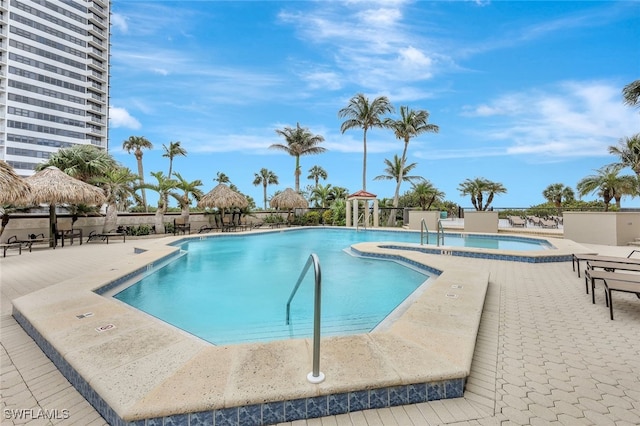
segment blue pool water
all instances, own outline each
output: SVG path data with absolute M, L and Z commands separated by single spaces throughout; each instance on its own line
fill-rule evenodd
M 214 344 L 224 344 L 311 336 L 313 312 L 313 268 L 308 273 L 291 305 L 291 324 L 285 325 L 286 302 L 303 267 L 312 252 L 319 256 L 322 272 L 322 335 L 354 334 L 370 331 L 427 279 L 426 273 L 393 262 L 354 257 L 344 251 L 354 243 L 366 241 L 387 241 L 419 243 L 420 237 L 417 232 L 360 231 L 326 228 L 313 228 L 248 235 L 244 234 L 224 235 L 183 243 L 182 248 L 188 253 L 117 294 L 116 298 Z M 504 241 L 498 241 L 498 247 L 491 240 L 480 242 L 493 248 L 503 248 Z M 523 241 L 511 240 L 508 245 L 526 245 Z M 452 244 L 454 237 L 446 237 L 445 244 Z M 542 248 L 528 243 L 529 250 Z M 462 242 L 469 244 L 468 239 L 460 238 Z

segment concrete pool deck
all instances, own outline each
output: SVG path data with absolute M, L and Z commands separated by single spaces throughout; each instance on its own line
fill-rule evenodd
M 323 418 L 329 424 L 345 421 L 389 424 L 393 418 L 397 424 L 437 424 L 468 420 L 491 423 L 498 419 L 509 420 L 547 416 L 556 411 L 556 418 L 575 418 L 587 423 L 598 415 L 634 424 L 638 418 L 638 377 L 630 377 L 637 368 L 639 309 L 634 298 L 616 297 L 616 320 L 610 322 L 601 300 L 595 306 L 588 303 L 582 284 L 566 262 L 529 265 L 523 263 L 464 258 L 465 267 L 488 274 L 490 284 L 483 312 L 471 370 L 463 398 L 380 409 Z M 86 280 L 72 277 L 77 271 L 90 270 L 94 279 L 100 265 L 134 262 L 132 258 L 145 254 L 132 255 L 133 247 L 142 244 L 134 243 L 73 247 L 52 251 L 45 250 L 2 259 L 3 349 L 3 408 L 30 408 L 19 399 L 32 394 L 37 405 L 46 408 L 68 408 L 61 402 L 51 405 L 53 395 L 75 394 L 70 385 L 57 385 L 59 392 L 49 390 L 47 385 L 59 379 L 44 380 L 22 360 L 22 353 L 35 352 L 39 371 L 47 370 L 47 375 L 56 376 L 56 370 L 49 371 L 49 365 L 8 314 L 8 299 L 68 277 L 64 289 L 75 288 Z M 443 270 L 458 269 L 461 259 L 416 253 L 430 265 Z M 616 358 L 611 367 L 616 383 L 612 385 L 611 372 L 602 372 L 609 364 L 594 353 L 612 350 L 597 345 L 606 343 L 616 346 Z M 13 385 L 5 389 L 5 368 L 8 363 L 24 380 L 25 389 L 7 400 L 5 396 L 21 388 L 19 380 L 10 375 Z M 105 386 L 111 386 L 122 400 L 136 390 L 121 387 L 119 383 L 109 384 L 107 379 Z M 99 375 L 101 369 L 113 368 L 105 353 L 106 364 L 88 366 L 89 374 Z M 154 334 L 139 337 L 153 343 L 160 333 L 153 326 L 140 328 Z M 192 374 L 215 373 L 215 368 L 205 363 L 199 368 L 193 368 Z M 63 423 L 89 424 L 78 419 L 79 414 L 74 409 Z M 76 341 L 79 352 L 92 345 L 81 335 Z M 577 374 L 577 357 L 587 368 L 589 374 Z M 75 404 L 83 407 L 80 412 L 89 418 L 92 410 L 80 401 Z M 267 361 L 270 351 L 260 351 L 255 362 Z M 306 359 L 299 372 L 303 379 L 311 366 Z M 561 400 L 550 408 L 549 401 L 555 401 L 553 389 L 575 396 L 555 393 Z M 189 342 L 194 353 L 211 349 Z M 178 384 L 165 380 L 161 384 L 175 390 Z M 66 320 L 71 323 L 97 319 L 96 315 L 83 319 Z M 576 380 L 570 391 L 560 382 Z M 536 362 L 535 351 L 549 350 Z M 150 396 L 143 406 L 149 409 L 155 404 Z M 16 340 L 23 342 L 30 350 L 12 345 Z M 49 394 L 45 399 L 36 398 L 46 387 Z M 406 360 L 406 365 L 415 364 L 415 353 Z M 568 354 L 571 362 L 562 370 L 562 362 Z M 604 248 L 612 251 L 619 250 L 626 255 L 629 248 Z M 156 403 L 166 409 L 161 395 L 157 395 Z M 57 300 L 45 298 L 42 303 L 55 305 Z M 574 344 L 591 350 L 569 350 Z M 512 297 L 523 291 L 533 297 Z M 366 352 L 359 352 L 352 347 L 348 353 L 360 353 L 369 358 Z M 599 338 L 594 336 L 594 331 L 608 332 Z M 37 379 L 35 384 L 26 384 L 34 374 Z M 352 356 L 353 366 L 358 367 L 359 358 Z M 209 393 L 215 387 L 203 380 Z M 145 365 L 162 375 L 163 369 L 156 371 L 152 363 Z M 587 391 L 589 381 L 594 381 L 594 389 Z M 588 247 L 589 251 L 604 251 L 599 247 Z M 94 300 L 81 299 L 83 307 Z M 128 351 L 128 357 L 136 358 L 135 351 Z M 556 349 L 552 350 L 547 343 L 554 341 Z M 532 320 L 536 323 L 533 328 L 525 326 Z M 187 336 L 174 337 L 177 343 Z M 183 392 L 199 392 L 190 387 Z M 571 333 L 561 330 L 564 323 Z M 321 370 L 331 376 L 322 363 Z M 508 315 L 515 307 L 517 315 Z M 608 408 L 603 414 L 601 404 Z M 105 275 L 117 272 L 106 270 Z

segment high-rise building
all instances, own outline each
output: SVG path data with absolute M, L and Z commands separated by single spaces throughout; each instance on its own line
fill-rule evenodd
M 34 168 L 60 149 L 80 144 L 91 144 L 102 149 L 107 149 L 108 133 L 110 0 L 0 0 L 0 157 L 13 167 L 21 176 L 33 175 Z

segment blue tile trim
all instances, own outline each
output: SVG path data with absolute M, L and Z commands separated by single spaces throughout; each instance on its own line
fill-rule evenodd
M 509 255 L 497 253 L 474 252 L 458 250 L 448 247 L 446 249 L 421 247 L 404 246 L 389 244 L 378 245 L 380 248 L 411 251 L 416 251 L 428 254 L 457 256 L 474 258 L 524 262 L 529 263 L 544 263 L 572 261 L 572 255 L 531 256 L 526 254 L 520 255 Z M 361 252 L 353 248 L 350 248 L 362 256 L 369 257 L 399 260 L 413 264 L 416 263 L 408 260 L 399 255 Z M 413 266 L 418 266 L 428 270 L 433 268 L 418 263 Z
M 43 337 L 21 313 L 14 308 L 13 315 L 16 320 L 69 381 L 110 425 L 119 426 L 238 426 L 264 425 L 341 414 L 373 408 L 384 408 L 392 406 L 450 398 L 463 397 L 466 378 L 461 378 L 429 383 L 422 383 L 364 390 L 285 401 L 271 402 L 246 406 L 225 408 L 209 411 L 186 413 L 129 422 L 123 420 L 115 412 Z

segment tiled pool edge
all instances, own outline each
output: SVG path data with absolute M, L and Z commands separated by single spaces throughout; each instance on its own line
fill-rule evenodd
M 541 255 L 512 254 L 481 252 L 466 250 L 461 250 L 450 247 L 433 248 L 409 246 L 405 245 L 384 244 L 380 244 L 379 248 L 388 249 L 410 251 L 418 251 L 426 254 L 443 255 L 462 257 L 508 261 L 515 261 L 529 263 L 543 263 L 572 261 L 572 255 L 568 254 L 548 255 L 545 253 Z M 401 258 L 400 256 L 383 254 L 365 253 L 360 253 L 368 256 L 388 259 L 397 258 Z
M 130 421 L 123 420 L 89 384 L 14 306 L 13 315 L 16 320 L 64 376 L 110 425 L 119 426 L 192 425 L 261 425 L 307 419 L 372 409 L 462 397 L 466 383 L 466 378 L 462 378 L 423 383 L 394 386 L 290 400 L 188 413 Z

